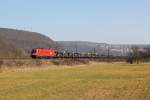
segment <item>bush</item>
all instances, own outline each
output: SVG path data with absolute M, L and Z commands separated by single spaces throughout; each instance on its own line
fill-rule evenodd
M 55 65 L 69 65 L 69 66 L 83 64 L 88 64 L 89 62 L 89 60 L 81 59 L 60 59 L 58 60 L 54 60 L 51 62 Z
M 2 70 L 3 60 L 0 60 L 0 72 L 2 72 Z
M 36 66 L 41 66 L 43 64 L 41 60 L 36 60 Z

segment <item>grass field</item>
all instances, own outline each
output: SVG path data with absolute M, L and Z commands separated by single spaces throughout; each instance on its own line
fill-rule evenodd
M 150 65 L 146 64 L 133 65 L 125 64 L 105 64 L 91 63 L 93 64 L 79 66 L 75 67 L 53 67 L 41 69 L 28 69 L 18 70 L 11 72 L 6 72 L 0 73 L 0 100 L 150 100 Z

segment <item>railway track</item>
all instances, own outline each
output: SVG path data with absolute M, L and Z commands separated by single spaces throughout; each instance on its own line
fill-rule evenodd
M 122 57 L 52 57 L 46 58 L 42 57 L 44 58 L 0 58 L 0 60 L 11 60 L 12 61 L 13 60 L 18 61 L 31 60 L 49 60 L 60 59 L 58 60 L 63 59 L 83 59 L 96 60 L 109 60 L 107 59 L 114 60 L 125 60 L 128 58 Z

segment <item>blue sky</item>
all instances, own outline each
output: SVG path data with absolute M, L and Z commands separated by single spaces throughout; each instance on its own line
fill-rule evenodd
M 57 40 L 74 41 L 72 40 L 83 41 L 104 42 L 116 44 L 150 44 L 150 0 L 0 0 L 0 27 L 20 29 L 32 31 L 39 32 L 51 37 L 52 39 Z

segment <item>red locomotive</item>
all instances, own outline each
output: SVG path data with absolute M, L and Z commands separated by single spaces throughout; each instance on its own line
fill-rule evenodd
M 31 53 L 31 57 L 34 58 L 48 58 L 53 57 L 57 55 L 57 51 L 55 50 L 49 49 L 45 49 L 39 48 L 37 49 L 33 49 Z

